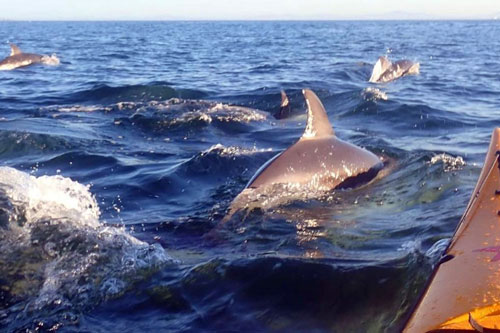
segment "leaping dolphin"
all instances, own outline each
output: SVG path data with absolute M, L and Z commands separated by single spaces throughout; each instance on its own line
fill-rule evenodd
M 249 182 L 246 187 L 234 200 L 226 216 L 223 221 L 227 221 L 238 210 L 250 208 L 255 203 L 260 200 L 266 201 L 255 206 L 265 208 L 281 203 L 283 198 L 283 189 L 293 196 L 298 193 L 306 193 L 306 198 L 311 198 L 307 194 L 312 193 L 313 197 L 335 189 L 343 189 L 356 187 L 367 183 L 373 179 L 383 167 L 381 159 L 369 151 L 339 139 L 335 134 L 323 105 L 314 92 L 306 89 L 303 93 L 307 106 L 307 125 L 302 137 L 294 144 L 268 161 L 260 168 Z M 279 192 L 274 191 L 276 186 L 281 187 Z
M 377 83 L 378 82 L 388 82 L 407 75 L 419 74 L 420 63 L 415 63 L 409 60 L 400 60 L 393 63 L 385 56 L 381 56 L 377 61 L 373 69 L 369 82 Z
M 15 44 L 10 44 L 11 50 L 11 54 L 0 62 L 0 70 L 10 70 L 31 65 L 36 63 L 40 63 L 50 65 L 59 65 L 59 59 L 54 55 L 50 56 L 28 53 L 23 53 Z

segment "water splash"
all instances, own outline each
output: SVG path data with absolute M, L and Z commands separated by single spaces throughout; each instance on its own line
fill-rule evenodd
M 454 157 L 445 153 L 441 153 L 443 154 L 434 155 L 428 163 L 428 164 L 433 165 L 434 165 L 441 162 L 443 165 L 443 169 L 445 172 L 449 172 L 459 170 L 463 169 L 461 168 L 466 165 L 466 163 L 461 156 Z
M 213 153 L 215 153 L 220 156 L 233 156 L 250 155 L 262 152 L 271 152 L 272 148 L 263 149 L 259 149 L 255 147 L 249 148 L 245 148 L 233 146 L 228 147 L 223 145 L 219 143 L 210 147 L 210 148 L 205 151 L 201 153 L 201 156 L 207 155 Z
M 49 56 L 46 55 L 42 56 L 41 63 L 46 65 L 53 66 L 58 66 L 60 63 L 60 59 L 55 55 L 57 54 L 53 54 Z
M 388 99 L 388 95 L 384 92 L 377 88 L 373 87 L 369 87 L 365 89 L 364 89 L 362 93 L 363 98 L 368 101 L 372 101 L 381 100 L 387 101 Z
M 45 320 L 59 324 L 67 322 L 66 318 L 74 318 L 74 313 L 93 307 L 103 301 L 121 295 L 135 283 L 144 279 L 164 265 L 173 261 L 158 244 L 150 245 L 137 239 L 126 232 L 123 228 L 107 226 L 99 222 L 100 210 L 88 187 L 61 176 L 47 176 L 35 177 L 9 167 L 0 167 L 0 273 L 2 285 L 0 313 L 0 325 L 15 329 L 29 327 L 33 321 Z

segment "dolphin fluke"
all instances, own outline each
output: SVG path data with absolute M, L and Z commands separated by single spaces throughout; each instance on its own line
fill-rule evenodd
M 22 53 L 22 52 L 18 46 L 12 43 L 10 43 L 11 51 L 10 57 L 11 56 L 17 55 Z

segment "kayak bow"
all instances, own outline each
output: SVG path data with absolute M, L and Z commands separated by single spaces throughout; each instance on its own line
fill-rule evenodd
M 500 128 L 496 128 L 493 133 L 487 155 L 478 181 L 464 214 L 461 219 L 450 243 L 436 267 L 428 285 L 408 321 L 403 331 L 408 333 L 439 332 L 500 332 L 500 163 Z

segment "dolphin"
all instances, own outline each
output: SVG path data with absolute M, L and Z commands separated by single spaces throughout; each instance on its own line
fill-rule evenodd
M 23 53 L 15 44 L 10 44 L 11 50 L 11 54 L 0 62 L 0 70 L 10 70 L 31 65 L 37 63 L 52 65 L 59 65 L 59 59 L 54 55 L 50 56 L 28 53 Z
M 302 91 L 307 105 L 307 125 L 301 138 L 294 144 L 265 163 L 250 180 L 243 191 L 234 200 L 223 222 L 228 220 L 236 212 L 244 208 L 248 209 L 257 202 L 257 207 L 265 209 L 287 201 L 286 197 L 299 198 L 319 197 L 332 190 L 352 188 L 368 183 L 375 178 L 384 165 L 380 158 L 371 152 L 340 139 L 336 136 L 330 123 L 325 109 L 320 100 L 313 91 L 306 89 Z
M 400 60 L 393 63 L 385 56 L 381 56 L 377 61 L 373 69 L 369 82 L 377 83 L 378 82 L 389 82 L 401 77 L 414 74 L 419 74 L 420 65 L 418 62 L 416 63 L 409 60 Z
M 273 115 L 277 119 L 281 119 L 285 118 L 289 116 L 291 112 L 291 108 L 288 97 L 285 92 L 285 91 L 281 90 L 281 99 L 280 110 Z

